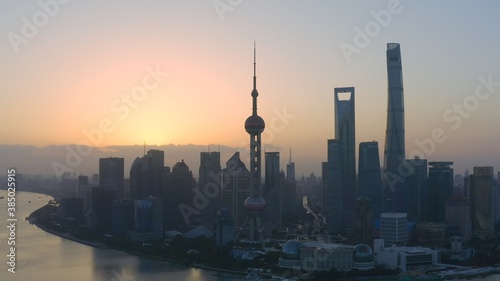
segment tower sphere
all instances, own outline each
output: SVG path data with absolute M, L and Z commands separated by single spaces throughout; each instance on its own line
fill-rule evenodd
M 244 208 L 248 211 L 264 211 L 266 207 L 266 203 L 264 199 L 262 197 L 258 196 L 249 196 L 244 202 Z
M 247 133 L 252 134 L 256 134 L 261 133 L 263 132 L 265 127 L 265 123 L 263 119 L 259 116 L 257 115 L 253 115 L 249 117 L 248 117 L 245 122 L 245 129 Z

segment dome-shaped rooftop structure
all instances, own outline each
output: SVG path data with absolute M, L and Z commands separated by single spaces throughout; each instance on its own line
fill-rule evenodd
M 358 269 L 361 270 L 366 270 L 370 269 L 374 267 L 374 254 L 372 250 L 369 245 L 363 244 L 359 244 L 354 247 L 353 254 L 353 267 Z
M 281 252 L 281 257 L 282 259 L 291 260 L 300 260 L 300 248 L 304 246 L 304 245 L 301 241 L 297 240 L 288 240 L 283 246 Z
M 356 201 L 371 201 L 368 197 L 364 196 L 361 196 L 357 198 Z
M 265 123 L 264 121 L 260 116 L 256 115 L 251 115 L 253 116 L 248 117 L 245 122 L 245 129 L 249 134 L 256 133 L 261 133 L 263 132 L 265 127 Z
M 304 246 L 303 242 L 296 240 L 289 240 L 282 246 L 281 255 L 278 262 L 278 266 L 281 268 L 300 269 L 301 267 L 300 248 Z
M 262 197 L 256 196 L 249 196 L 244 202 L 244 207 L 247 211 L 254 212 L 264 211 L 266 207 L 266 203 L 265 201 Z

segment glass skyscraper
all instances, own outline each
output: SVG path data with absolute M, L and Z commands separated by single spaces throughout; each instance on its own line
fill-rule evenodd
M 356 189 L 356 166 L 355 150 L 356 146 L 355 139 L 355 91 L 354 87 L 334 88 L 334 101 L 335 123 L 335 139 L 341 142 L 343 146 L 343 153 L 341 161 L 342 168 L 343 194 L 343 204 L 346 212 L 351 212 L 355 209 Z
M 428 171 L 427 159 L 423 159 L 416 157 L 413 159 L 407 159 L 405 167 L 405 180 L 403 188 L 400 191 L 403 198 L 402 204 L 400 204 L 402 208 L 398 211 L 406 212 L 408 221 L 415 222 L 420 222 L 421 220 L 425 220 L 425 212 L 430 206 L 428 198 L 428 193 L 429 191 L 427 187 Z
M 370 205 L 373 211 L 374 218 L 379 218 L 381 213 L 383 212 L 383 190 L 380 166 L 380 159 L 379 155 L 378 142 L 373 141 L 371 142 L 361 142 L 359 145 L 358 177 L 358 183 L 357 181 L 358 188 L 357 197 L 367 197 L 370 201 Z
M 473 175 L 470 176 L 470 190 L 471 212 L 471 217 L 473 233 L 478 236 L 488 236 L 493 234 L 494 226 L 494 216 L 495 212 L 493 178 L 494 173 L 493 171 L 493 167 L 489 166 L 482 167 L 473 167 Z
M 324 162 L 322 166 L 323 174 L 323 210 L 326 221 L 326 230 L 332 233 L 344 232 L 345 228 L 345 218 L 343 194 L 342 186 L 343 187 L 342 173 L 343 167 L 342 163 L 343 155 L 343 143 L 338 140 L 330 139 L 328 142 L 328 162 Z
M 388 83 L 388 107 L 384 157 L 384 172 L 383 176 L 385 188 L 393 201 L 399 202 L 402 198 L 394 198 L 394 191 L 399 188 L 404 181 L 397 168 L 404 165 L 405 157 L 405 131 L 404 108 L 404 96 L 400 45 L 397 43 L 388 43 L 386 52 Z
M 99 158 L 99 186 L 102 187 L 112 189 L 115 193 L 116 199 L 124 199 L 124 158 L 108 157 L 110 158 Z
M 428 187 L 427 200 L 428 204 L 426 220 L 432 222 L 446 222 L 445 206 L 446 201 L 450 198 L 453 193 L 453 181 L 454 177 L 453 170 L 450 166 L 453 165 L 453 162 L 429 162 L 430 166 L 428 176 L 429 183 Z

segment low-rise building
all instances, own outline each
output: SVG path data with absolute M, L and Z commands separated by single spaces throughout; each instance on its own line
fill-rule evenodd
M 284 244 L 279 261 L 278 266 L 283 268 L 298 269 L 309 271 L 329 271 L 333 269 L 340 271 L 350 271 L 353 267 L 354 246 L 323 242 L 290 240 Z
M 353 266 L 353 246 L 339 244 L 319 242 L 304 242 L 304 246 L 300 250 L 301 261 L 302 269 L 308 270 L 327 271 L 334 269 L 338 271 L 350 271 Z
M 427 246 L 441 246 L 445 243 L 446 225 L 445 223 L 427 222 L 421 222 L 417 224 L 417 231 L 418 245 Z
M 469 248 L 463 247 L 464 238 L 459 236 L 454 236 L 450 238 L 451 250 L 450 255 L 450 259 L 459 260 L 467 260 L 473 258 L 475 254 L 475 252 L 473 248 Z
M 421 269 L 425 269 L 437 264 L 439 261 L 439 251 L 428 248 L 422 247 L 395 246 L 385 247 L 383 239 L 375 239 L 374 241 L 375 263 L 386 267 L 390 269 L 395 269 L 399 268 L 403 271 L 407 271 Z

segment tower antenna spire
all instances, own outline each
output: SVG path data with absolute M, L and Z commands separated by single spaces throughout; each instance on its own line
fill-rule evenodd
M 252 109 L 252 115 L 257 115 L 257 100 L 258 92 L 256 88 L 256 45 L 254 40 L 254 63 L 253 61 L 254 66 L 253 85 L 253 89 L 251 94 L 253 102 L 251 103 L 253 104 Z
M 292 152 L 290 147 L 290 153 L 289 162 L 291 165 L 292 161 Z
M 256 90 L 256 44 L 254 40 L 254 61 L 253 63 L 254 67 L 253 84 L 253 90 Z

